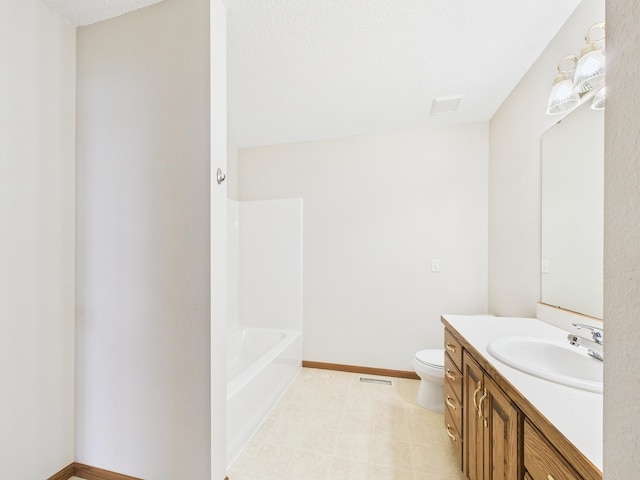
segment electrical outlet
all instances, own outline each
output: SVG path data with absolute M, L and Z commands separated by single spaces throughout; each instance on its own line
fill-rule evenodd
M 543 259 L 541 263 L 541 273 L 544 274 L 548 274 L 549 272 L 549 260 L 547 259 Z

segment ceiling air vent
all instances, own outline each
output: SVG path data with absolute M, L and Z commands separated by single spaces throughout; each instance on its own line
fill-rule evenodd
M 443 114 L 448 113 L 455 113 L 463 96 L 464 95 L 456 95 L 454 96 L 440 97 L 434 98 L 431 108 L 430 114 L 431 116 Z

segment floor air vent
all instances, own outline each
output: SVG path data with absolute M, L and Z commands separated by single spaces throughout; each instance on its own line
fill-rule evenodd
M 363 377 L 359 377 L 359 382 L 363 383 L 367 383 L 383 385 L 392 386 L 392 381 L 390 380 L 373 378 Z

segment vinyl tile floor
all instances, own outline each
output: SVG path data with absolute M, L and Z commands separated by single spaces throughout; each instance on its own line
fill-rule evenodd
M 442 414 L 422 408 L 415 402 L 420 381 L 315 369 L 303 368 L 261 426 L 231 465 L 228 474 L 230 480 L 460 480 L 464 478 L 447 435 Z M 392 381 L 392 385 L 360 382 L 360 377 Z

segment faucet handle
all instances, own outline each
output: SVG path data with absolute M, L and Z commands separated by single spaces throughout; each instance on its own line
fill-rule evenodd
M 596 327 L 588 325 L 576 323 L 572 323 L 573 327 L 579 330 L 581 329 L 585 329 L 590 331 L 594 342 L 600 345 L 603 345 L 603 329 Z

